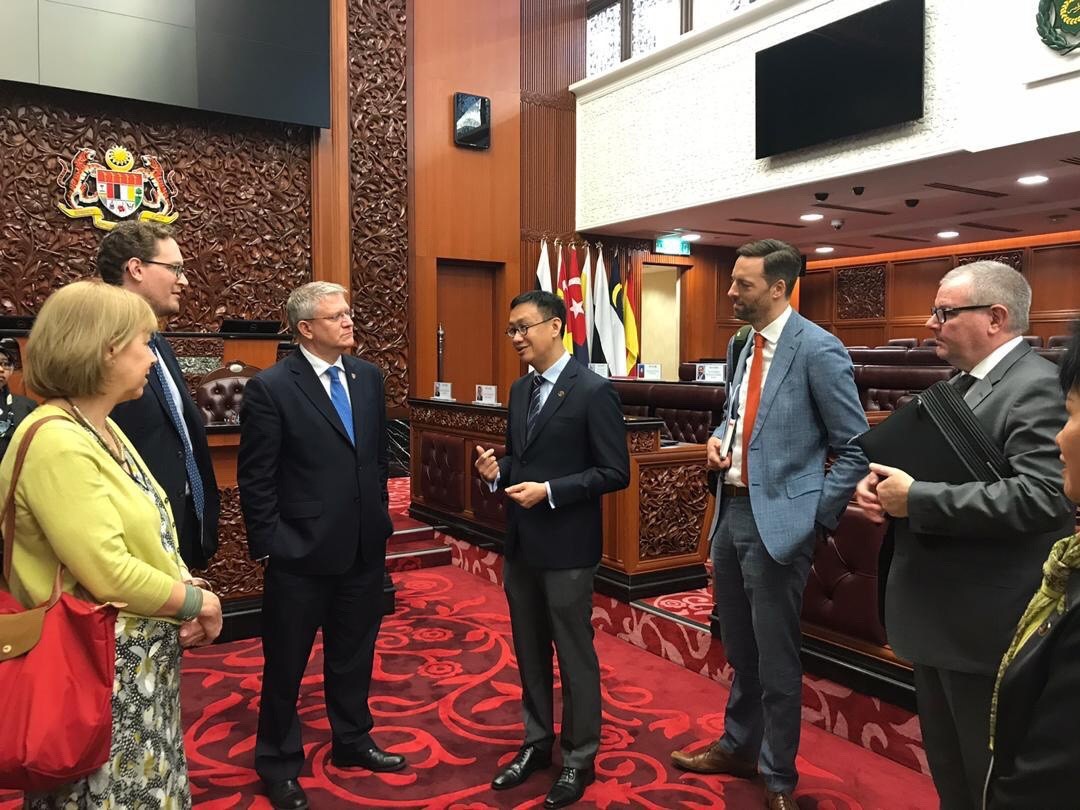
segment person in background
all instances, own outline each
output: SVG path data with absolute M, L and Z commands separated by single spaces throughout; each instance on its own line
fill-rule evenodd
M 1071 805 L 1080 794 L 1080 737 L 1075 732 L 1080 710 L 1080 573 L 1080 535 L 1074 533 L 1054 544 L 1042 568 L 1042 581 L 1023 614 L 1000 664 L 991 704 L 990 745 L 992 755 L 983 805 L 986 810 L 1026 810 Z M 1064 494 L 1075 504 L 1080 504 L 1080 321 L 1076 323 L 1059 371 L 1060 386 L 1066 397 L 1067 421 L 1055 438 L 1064 466 Z
M 38 405 L 35 401 L 27 397 L 12 393 L 9 389 L 9 381 L 12 373 L 18 364 L 19 350 L 17 341 L 12 338 L 0 339 L 0 459 L 4 456 L 12 436 L 20 423 Z
M 0 466 L 0 503 L 8 497 L 18 446 L 29 428 L 45 418 L 58 417 L 42 425 L 29 445 L 15 491 L 15 529 L 8 589 L 27 608 L 43 603 L 51 593 L 58 566 L 64 566 L 63 589 L 99 603 L 124 603 L 117 620 L 110 760 L 97 772 L 48 794 L 27 794 L 27 808 L 106 807 L 191 807 L 191 799 L 180 719 L 180 648 L 211 643 L 222 629 L 221 604 L 204 582 L 192 580 L 181 557 L 168 499 L 127 437 L 108 415 L 118 403 L 140 397 L 155 358 L 148 344 L 157 322 L 146 301 L 126 291 L 95 281 L 79 281 L 52 294 L 43 305 L 29 336 L 25 377 L 28 387 L 45 401 L 21 423 Z
M 150 345 L 157 361 L 141 396 L 118 406 L 111 417 L 125 431 L 168 496 L 180 540 L 181 555 L 190 568 L 206 568 L 216 550 L 220 500 L 206 436 L 204 417 L 190 394 L 176 356 L 167 340 L 155 329 Z M 181 297 L 189 284 L 182 253 L 169 227 L 155 222 L 136 221 L 122 223 L 103 237 L 97 255 L 97 269 L 103 281 L 130 290 L 145 299 L 160 322 L 179 314 Z

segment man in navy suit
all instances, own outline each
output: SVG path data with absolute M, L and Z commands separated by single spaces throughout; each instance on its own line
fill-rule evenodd
M 238 481 L 251 558 L 266 561 L 262 617 L 265 664 L 254 763 L 273 807 L 295 810 L 309 806 L 298 780 L 304 761 L 297 698 L 316 632 L 323 629 L 326 706 L 332 733 L 331 761 L 335 766 L 385 772 L 403 769 L 405 757 L 383 751 L 372 740 L 373 719 L 367 703 L 376 639 L 381 622 L 386 540 L 393 531 L 388 509 L 388 461 L 383 377 L 377 366 L 350 355 L 355 341 L 350 308 L 341 285 L 314 281 L 293 291 L 286 305 L 289 326 L 299 346 L 295 352 L 254 377 L 246 387 L 241 410 Z
M 558 658 L 563 698 L 561 741 L 563 768 L 544 801 L 545 808 L 560 808 L 578 801 L 595 777 L 593 764 L 600 742 L 601 717 L 600 674 L 591 621 L 594 576 L 602 555 L 602 495 L 625 488 L 629 481 L 629 457 L 620 402 L 612 384 L 581 365 L 566 352 L 562 338 L 566 313 L 562 300 L 550 293 L 534 289 L 513 299 L 507 332 L 521 360 L 535 369 L 511 385 L 505 455 L 496 461 L 493 448 L 477 447 L 476 471 L 490 486 L 503 488 L 508 499 L 503 581 L 509 606 L 515 653 L 521 678 L 525 737 L 517 756 L 493 778 L 492 789 L 505 790 L 518 786 L 534 772 L 549 766 L 554 743 L 552 646 Z
M 167 495 L 179 537 L 181 556 L 190 569 L 205 568 L 218 547 L 219 496 L 205 431 L 204 417 L 192 398 L 177 359 L 168 342 L 158 332 L 150 342 L 158 359 L 140 398 L 119 404 L 110 415 L 135 447 Z M 170 228 L 160 223 L 139 221 L 120 224 L 103 238 L 97 254 L 96 267 L 104 282 L 125 288 L 143 297 L 159 319 L 163 321 L 180 313 L 180 299 L 189 282 L 184 265 L 184 258 Z
M 699 752 L 676 751 L 671 756 L 677 767 L 701 773 L 725 773 L 748 778 L 760 773 L 765 784 L 767 806 L 773 810 L 795 810 L 796 762 L 801 719 L 800 611 L 818 528 L 834 529 L 868 463 L 852 439 L 868 428 L 857 392 L 850 357 L 838 339 L 793 311 L 788 302 L 801 268 L 801 257 L 792 246 L 777 240 L 764 240 L 739 247 L 728 294 L 736 317 L 748 322 L 754 333 L 737 359 L 730 343 L 727 356 L 731 372 L 726 421 L 707 442 L 708 467 L 722 471 L 716 495 L 716 515 L 711 531 L 714 587 L 725 653 L 735 672 L 726 711 L 724 736 Z M 824 467 L 829 451 L 836 456 L 827 475 Z

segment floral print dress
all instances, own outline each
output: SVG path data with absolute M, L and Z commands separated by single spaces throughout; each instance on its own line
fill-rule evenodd
M 135 810 L 145 808 L 189 809 L 192 805 L 181 723 L 179 684 L 181 654 L 178 625 L 158 619 L 120 614 L 116 623 L 116 670 L 112 701 L 113 726 L 110 758 L 102 768 L 84 778 L 49 793 L 26 793 L 23 807 L 35 810 Z M 125 449 L 126 462 L 133 480 L 157 506 L 161 522 L 161 541 L 167 552 L 177 553 L 167 508 L 157 494 L 150 479 Z

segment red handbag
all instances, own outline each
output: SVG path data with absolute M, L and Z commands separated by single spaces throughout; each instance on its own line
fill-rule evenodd
M 88 775 L 105 765 L 111 749 L 112 725 L 111 703 L 115 673 L 115 627 L 117 608 L 111 605 L 96 605 L 62 592 L 63 566 L 58 569 L 51 597 L 40 606 L 25 611 L 9 592 L 0 591 L 0 695 L 4 696 L 5 709 L 0 712 L 0 788 L 27 791 L 47 791 Z M 9 582 L 13 547 L 15 515 L 14 502 L 16 486 L 30 441 L 41 425 L 59 416 L 43 418 L 28 429 L 19 447 L 2 520 L 4 543 L 4 580 Z

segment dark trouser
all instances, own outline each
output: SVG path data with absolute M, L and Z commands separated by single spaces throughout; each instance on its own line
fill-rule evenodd
M 558 657 L 561 678 L 563 705 L 561 740 L 564 767 L 591 768 L 599 746 L 601 717 L 600 672 L 594 646 L 591 620 L 595 567 L 555 570 L 534 568 L 523 561 L 506 559 L 503 568 L 504 582 L 510 613 L 515 652 L 522 684 L 525 743 L 550 752 L 554 742 L 552 644 Z
M 715 583 L 714 591 L 725 654 L 735 673 L 726 711 L 721 748 L 757 764 L 767 788 L 779 792 L 793 791 L 798 779 L 795 764 L 801 728 L 802 668 L 800 658 L 801 633 L 800 620 L 802 598 L 811 562 L 810 552 L 788 565 L 779 564 L 770 555 L 759 536 L 748 496 L 723 500 L 721 516 L 711 544 Z
M 198 519 L 192 495 L 188 493 L 185 497 L 178 516 L 174 514 L 180 546 L 179 550 L 181 557 L 190 569 L 204 569 L 208 562 L 202 546 L 201 529 L 201 524 Z
M 991 757 L 988 746 L 990 708 L 995 680 L 993 675 L 964 673 L 915 664 L 914 675 L 919 716 L 927 759 L 943 810 L 972 810 L 981 806 L 983 787 Z
M 370 746 L 373 721 L 367 703 L 377 634 L 382 620 L 382 593 L 384 565 L 381 559 L 375 566 L 361 567 L 360 561 L 344 574 L 320 576 L 293 573 L 272 561 L 266 571 L 262 613 L 264 668 L 255 756 L 255 769 L 264 780 L 275 781 L 297 778 L 304 762 L 300 720 L 296 705 L 302 679 L 317 631 L 323 628 L 325 699 L 335 750 L 348 750 Z

